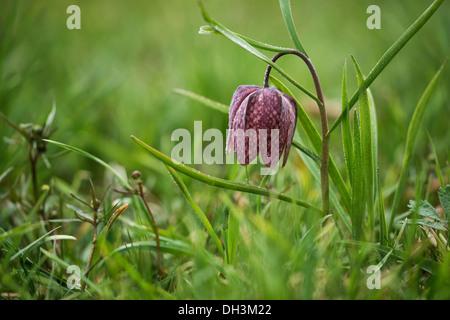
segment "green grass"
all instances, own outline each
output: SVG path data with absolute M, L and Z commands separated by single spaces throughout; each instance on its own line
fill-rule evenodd
M 447 1 L 376 1 L 382 11 L 382 30 L 366 29 L 366 5 L 360 1 L 203 1 L 137 1 L 132 7 L 125 2 L 79 1 L 82 14 L 82 30 L 68 30 L 65 26 L 69 1 L 3 1 L 0 7 L 0 237 L 0 299 L 450 299 L 450 259 L 448 223 L 450 213 L 448 104 L 450 76 L 445 62 L 450 48 Z M 174 162 L 169 156 L 174 144 L 170 134 L 179 127 L 192 131 L 194 121 L 203 120 L 203 130 L 216 127 L 225 133 L 229 101 L 236 87 L 245 84 L 262 85 L 266 64 L 272 65 L 271 84 L 295 98 L 299 106 L 297 128 L 287 165 L 274 176 L 260 176 L 259 165 L 187 165 Z M 306 68 L 296 59 L 287 57 L 274 63 L 269 59 L 276 52 L 288 52 L 293 49 L 309 53 L 322 82 L 330 125 L 330 215 L 322 214 L 320 165 L 322 158 L 322 141 L 315 89 Z M 368 289 L 368 266 L 380 268 L 381 289 Z M 80 267 L 81 283 L 76 287 L 68 266 Z M 193 151 L 206 146 L 195 139 Z M 354 70 L 346 65 L 352 58 Z M 145 197 L 140 194 L 141 181 Z

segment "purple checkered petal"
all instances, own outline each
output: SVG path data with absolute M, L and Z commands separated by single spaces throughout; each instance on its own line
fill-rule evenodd
M 246 165 L 252 162 L 261 151 L 263 162 L 268 168 L 276 165 L 284 152 L 283 167 L 285 164 L 288 156 L 296 125 L 297 113 L 297 105 L 294 99 L 275 88 L 265 88 L 254 86 L 239 86 L 233 96 L 230 108 L 229 121 L 229 131 L 227 139 L 227 153 L 229 153 L 232 145 L 238 161 L 241 165 Z M 272 161 L 272 147 L 279 153 L 273 163 Z M 274 130 L 277 130 L 279 135 L 273 136 Z M 259 150 L 260 146 L 267 150 Z M 260 139 L 265 139 L 262 143 Z
M 286 163 L 288 157 L 296 126 L 297 118 L 297 105 L 295 99 L 286 94 L 282 93 L 283 117 L 283 122 L 281 131 L 284 131 L 283 135 L 285 140 L 279 140 L 284 141 L 283 145 L 284 151 L 284 155 L 282 167 L 284 167 Z M 280 155 L 281 157 L 281 150 Z
M 252 85 L 242 85 L 237 88 L 232 98 L 230 106 L 229 115 L 229 128 L 230 130 L 228 134 L 226 152 L 229 153 L 230 151 L 232 140 L 230 136 L 231 129 L 233 128 L 233 124 L 236 116 L 237 111 L 244 105 L 243 103 L 248 96 L 252 93 L 262 88 L 261 87 Z

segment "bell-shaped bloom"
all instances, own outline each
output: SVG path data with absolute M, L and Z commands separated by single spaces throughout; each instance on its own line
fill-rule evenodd
M 284 151 L 283 168 L 286 162 L 295 130 L 297 117 L 297 105 L 294 98 L 281 92 L 277 88 L 246 85 L 238 87 L 233 96 L 230 107 L 229 116 L 229 130 L 227 140 L 226 152 L 229 153 L 232 147 L 239 163 L 242 165 L 246 165 L 250 163 L 261 153 L 262 162 L 268 167 L 274 167 L 279 161 Z

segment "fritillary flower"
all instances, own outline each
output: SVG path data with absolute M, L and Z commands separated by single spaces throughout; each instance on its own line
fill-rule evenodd
M 248 165 L 261 153 L 262 162 L 268 167 L 274 167 L 279 161 L 284 151 L 283 168 L 287 160 L 296 126 L 297 116 L 297 106 L 295 99 L 273 87 L 263 87 L 251 85 L 243 85 L 238 87 L 233 96 L 230 107 L 229 116 L 229 128 L 226 152 L 229 153 L 232 147 L 239 163 L 242 165 Z

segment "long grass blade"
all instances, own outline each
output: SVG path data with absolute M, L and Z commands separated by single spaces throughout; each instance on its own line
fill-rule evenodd
M 65 270 L 67 270 L 70 265 L 70 264 L 61 259 L 56 255 L 42 248 L 40 248 L 40 250 L 45 256 L 51 260 L 56 263 Z M 80 279 L 88 284 L 90 289 L 97 292 L 97 294 L 102 294 L 102 290 L 94 283 L 83 275 L 80 275 Z
M 353 151 L 352 174 L 352 209 L 351 214 L 353 237 L 356 240 L 360 240 L 362 233 L 362 225 L 364 217 L 364 191 L 365 187 L 364 183 L 363 162 L 362 148 L 361 143 L 362 143 L 360 129 L 360 125 L 357 111 L 354 112 L 353 137 L 354 146 Z
M 282 14 L 287 28 L 292 41 L 297 49 L 298 50 L 302 52 L 306 55 L 307 55 L 306 51 L 302 45 L 294 24 L 292 13 L 290 0 L 281 0 L 279 1 Z
M 353 145 L 351 129 L 350 117 L 350 113 L 346 113 L 342 121 L 342 125 L 341 130 L 343 147 L 344 155 L 347 167 L 350 183 L 352 180 L 352 176 L 351 174 L 353 150 Z M 348 105 L 347 84 L 347 61 L 345 61 L 343 70 L 342 81 L 342 110 L 346 109 Z
M 373 137 L 372 130 L 373 124 L 372 126 L 371 112 L 369 106 L 369 102 L 367 90 L 365 89 L 360 91 L 359 98 L 360 127 L 361 133 L 362 172 L 364 179 L 365 201 L 366 201 L 369 220 L 370 230 L 373 230 L 374 224 L 374 191 L 375 171 L 373 163 L 373 146 L 376 142 Z M 364 78 L 357 62 L 353 55 L 352 58 L 355 68 L 357 76 L 357 81 L 359 86 L 364 86 Z
M 131 250 L 149 250 L 156 251 L 156 241 L 139 241 L 141 242 L 136 242 L 123 245 L 115 249 L 111 252 L 111 256 L 120 253 L 127 253 Z M 181 243 L 176 243 L 174 242 L 170 243 L 164 242 L 160 242 L 160 250 L 163 252 L 172 254 L 177 255 L 192 255 L 192 249 L 188 246 Z
M 184 96 L 201 103 L 202 104 L 220 112 L 227 114 L 229 113 L 229 106 L 210 99 L 203 96 L 190 91 L 185 90 L 177 88 L 172 89 L 173 92 L 178 94 Z
M 41 226 L 42 226 L 43 222 L 38 222 L 32 224 L 26 223 L 18 226 L 10 230 L 7 231 L 3 230 L 0 226 L 0 242 L 2 242 L 9 238 L 10 238 L 16 235 L 21 235 L 25 233 L 28 233 L 37 228 Z
M 217 247 L 223 258 L 225 258 L 224 251 L 222 244 L 205 214 L 192 198 L 188 189 L 181 178 L 175 170 L 171 166 L 166 165 L 167 170 L 175 183 L 181 191 L 188 202 L 194 210 L 194 211 L 215 243 Z
M 288 53 L 293 51 L 294 49 L 267 44 L 263 42 L 255 40 L 241 34 L 234 32 L 230 30 L 232 32 L 237 36 L 241 38 L 247 42 L 254 47 L 260 49 L 268 51 L 277 52 Z M 203 34 L 208 35 L 213 34 L 222 36 L 224 35 L 219 32 L 213 27 L 209 25 L 205 25 L 200 27 L 199 34 Z
M 22 256 L 27 257 L 28 253 L 29 252 L 34 248 L 38 246 L 44 242 L 50 240 L 48 236 L 56 230 L 60 228 L 61 227 L 56 227 L 34 241 L 27 246 L 18 251 L 16 254 L 11 257 L 10 261 L 15 260 L 17 257 Z
M 43 136 L 45 137 L 49 137 L 52 132 L 52 125 L 55 117 L 56 111 L 56 105 L 57 104 L 53 103 L 51 112 L 49 114 L 44 125 L 43 130 Z
M 226 249 L 226 255 L 227 261 L 230 265 L 234 265 L 236 260 L 237 249 L 239 241 L 239 232 L 240 220 L 238 214 L 235 210 L 230 210 L 228 221 L 228 229 L 224 233 L 224 241 Z
M 124 179 L 122 177 L 117 171 L 108 164 L 102 160 L 95 156 L 81 149 L 59 142 L 51 140 L 46 139 L 42 139 L 45 141 L 52 144 L 56 145 L 65 149 L 68 150 L 72 151 L 90 159 L 93 160 L 101 165 L 112 173 L 117 179 L 120 184 L 124 187 L 128 189 L 132 189 L 129 183 Z
M 384 246 L 388 246 L 388 239 L 387 226 L 385 213 L 384 200 L 380 181 L 379 170 L 377 170 L 377 177 L 378 199 L 378 208 L 379 212 L 380 228 L 380 244 Z
M 367 89 L 368 101 L 370 115 L 370 119 L 372 142 L 372 155 L 373 167 L 374 173 L 373 172 L 374 179 L 376 175 L 377 175 L 376 170 L 378 166 L 378 132 L 377 119 L 375 102 L 372 93 L 370 89 Z M 377 181 L 375 178 L 374 184 L 374 190 L 378 189 L 377 188 L 376 181 Z
M 220 33 L 233 42 L 240 46 L 254 55 L 266 63 L 270 65 L 276 70 L 284 77 L 295 86 L 302 91 L 311 98 L 321 105 L 321 101 L 312 93 L 301 85 L 276 64 L 272 62 L 269 58 L 256 49 L 251 45 L 243 39 L 238 36 L 223 25 L 212 19 L 206 11 L 201 1 L 197 1 L 201 9 L 204 19 Z
M 232 190 L 261 195 L 269 197 L 273 197 L 283 201 L 299 205 L 300 206 L 311 209 L 318 212 L 323 212 L 319 208 L 305 201 L 293 198 L 277 192 L 249 185 L 242 184 L 219 178 L 208 175 L 179 162 L 175 162 L 169 157 L 146 144 L 138 138 L 131 136 L 131 137 L 136 143 L 147 151 L 153 156 L 167 165 L 182 173 L 187 175 L 201 182 L 217 187 Z

